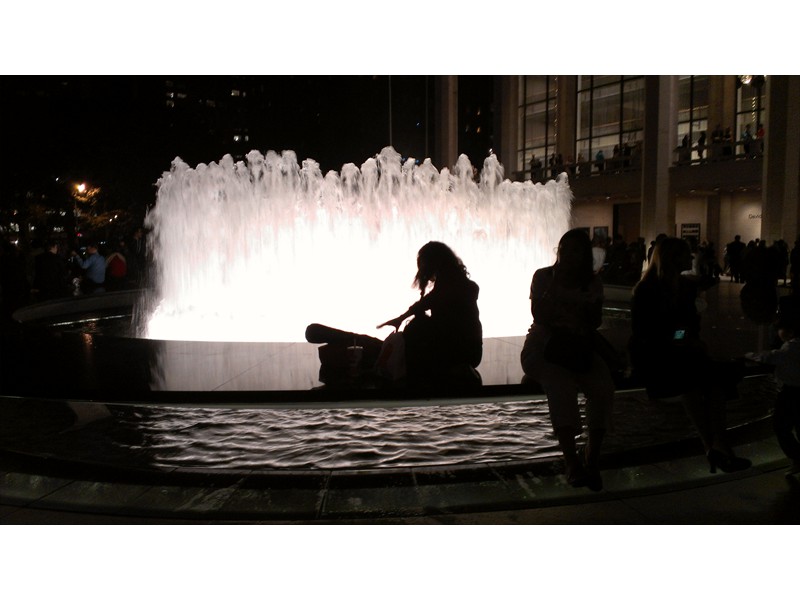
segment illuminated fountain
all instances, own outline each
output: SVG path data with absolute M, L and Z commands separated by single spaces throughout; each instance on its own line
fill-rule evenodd
M 147 338 L 204 341 L 300 341 L 309 322 L 317 322 L 385 338 L 391 328 L 376 330 L 376 325 L 404 310 L 420 296 L 411 286 L 416 269 L 416 250 L 432 239 L 447 243 L 462 259 L 481 289 L 479 303 L 485 337 L 524 336 L 530 323 L 529 285 L 534 270 L 553 262 L 558 239 L 569 227 L 572 195 L 565 175 L 544 185 L 503 180 L 503 168 L 493 154 L 486 158 L 477 182 L 468 158 L 462 154 L 453 170 L 437 170 L 427 158 L 421 165 L 409 158 L 404 164 L 395 149 L 385 148 L 377 157 L 368 159 L 359 169 L 352 162 L 323 176 L 317 162 L 305 159 L 300 167 L 294 152 L 248 153 L 246 161 L 235 163 L 231 157 L 192 169 L 178 158 L 159 181 L 157 203 L 146 217 L 156 269 L 155 297 L 143 334 Z

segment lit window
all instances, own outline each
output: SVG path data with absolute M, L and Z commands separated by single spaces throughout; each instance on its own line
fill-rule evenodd
M 170 108 L 172 108 L 176 105 L 175 104 L 173 100 L 167 100 L 166 102 L 166 106 Z
M 238 143 L 240 140 L 241 139 L 239 135 L 234 135 L 233 137 L 233 141 Z
M 239 97 L 240 95 L 240 91 L 235 89 L 233 90 L 231 90 L 231 96 L 235 97 Z
M 178 99 L 183 99 L 187 98 L 187 94 L 183 93 L 178 93 L 177 95 Z

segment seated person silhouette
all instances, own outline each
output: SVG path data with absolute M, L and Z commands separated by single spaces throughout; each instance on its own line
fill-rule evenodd
M 559 242 L 556 261 L 552 266 L 539 269 L 534 273 L 530 289 L 531 311 L 533 319 L 520 356 L 521 364 L 526 377 L 538 382 L 546 395 L 551 422 L 564 458 L 567 482 L 574 487 L 587 486 L 595 492 L 603 488 L 599 465 L 602 446 L 606 433 L 611 428 L 614 393 L 614 383 L 608 366 L 596 349 L 594 332 L 601 325 L 604 294 L 602 281 L 594 271 L 591 240 L 583 230 L 574 229 L 565 233 Z M 578 403 L 578 391 L 585 394 L 588 442 L 579 452 L 575 439 L 584 431 Z
M 704 306 L 696 280 L 683 274 L 691 268 L 692 257 L 689 246 L 684 240 L 671 237 L 663 239 L 656 245 L 650 265 L 633 291 L 631 310 L 632 333 L 629 346 L 634 378 L 643 383 L 650 398 L 659 399 L 679 397 L 701 439 L 712 473 L 718 468 L 725 472 L 738 471 L 750 467 L 751 462 L 734 454 L 726 439 L 726 398 L 736 392 L 735 385 L 741 375 L 735 364 L 713 360 L 700 337 L 700 313 L 697 305 Z
M 403 349 L 405 366 L 404 382 L 411 387 L 462 385 L 480 385 L 480 376 L 475 369 L 482 359 L 482 329 L 477 302 L 480 287 L 469 278 L 468 271 L 458 256 L 444 243 L 432 241 L 420 248 L 417 258 L 418 269 L 413 284 L 420 290 L 420 299 L 400 315 L 381 324 L 377 328 L 392 326 L 396 332 L 385 341 L 369 336 L 339 330 L 313 323 L 306 330 L 306 341 L 340 347 L 359 346 L 363 348 L 363 363 L 368 368 L 375 366 L 387 351 L 387 344 Z M 408 318 L 412 318 L 401 332 L 400 327 Z

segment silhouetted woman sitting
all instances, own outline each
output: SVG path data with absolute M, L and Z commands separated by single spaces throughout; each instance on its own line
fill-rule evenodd
M 482 359 L 482 329 L 477 302 L 480 287 L 469 278 L 469 273 L 459 257 L 444 243 L 433 241 L 426 244 L 419 250 L 417 260 L 418 270 L 413 283 L 420 291 L 420 299 L 402 314 L 377 327 L 392 326 L 397 330 L 407 318 L 414 317 L 403 330 L 406 353 L 406 368 L 409 381 L 434 381 L 448 375 L 452 369 L 464 366 L 476 368 Z
M 574 229 L 564 234 L 559 243 L 555 265 L 535 271 L 533 276 L 530 295 L 533 320 L 520 356 L 524 373 L 539 383 L 546 394 L 552 425 L 565 460 L 567 480 L 575 487 L 588 485 L 594 491 L 602 489 L 599 461 L 603 439 L 611 424 L 614 385 L 608 366 L 592 346 L 595 332 L 602 320 L 603 286 L 599 276 L 594 273 L 591 241 L 585 231 Z M 588 431 L 588 443 L 578 457 L 575 437 L 583 431 L 577 397 L 580 389 L 585 394 Z
M 723 364 L 715 361 L 709 356 L 705 345 L 700 339 L 700 315 L 698 309 L 699 294 L 697 282 L 681 273 L 691 269 L 692 257 L 688 244 L 679 238 L 666 238 L 659 242 L 654 251 L 650 265 L 634 289 L 631 309 L 632 331 L 629 347 L 634 377 L 642 381 L 650 398 L 661 399 L 679 396 L 703 443 L 713 473 L 718 468 L 726 472 L 747 469 L 751 464 L 749 460 L 735 456 L 725 440 L 726 427 L 724 382 L 727 377 Z
M 377 327 L 392 326 L 398 331 L 406 319 L 413 317 L 401 333 L 404 347 L 406 380 L 410 386 L 446 383 L 455 379 L 480 384 L 480 377 L 474 370 L 480 363 L 482 356 L 482 329 L 477 302 L 479 291 L 478 285 L 470 279 L 466 268 L 457 255 L 444 243 L 433 241 L 424 245 L 418 252 L 417 261 L 418 270 L 413 283 L 420 291 L 420 299 L 402 314 L 383 323 Z M 381 341 L 376 338 L 335 330 L 314 323 L 306 330 L 306 339 L 313 343 L 356 343 L 365 347 L 365 358 L 371 350 L 373 357 L 380 349 Z

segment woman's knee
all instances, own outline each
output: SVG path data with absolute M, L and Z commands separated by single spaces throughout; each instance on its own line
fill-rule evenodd
M 572 428 L 578 431 L 581 431 L 581 422 L 577 399 L 577 395 L 574 399 L 566 400 L 564 398 L 556 399 L 548 395 L 548 406 L 551 423 L 554 431 L 564 428 Z

